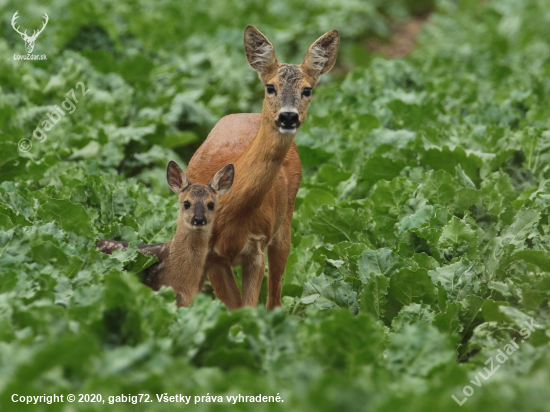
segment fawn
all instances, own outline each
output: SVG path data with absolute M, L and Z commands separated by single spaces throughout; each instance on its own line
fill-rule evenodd
M 232 164 L 228 164 L 219 170 L 208 184 L 194 184 L 189 181 L 186 174 L 174 161 L 170 161 L 167 167 L 167 179 L 169 187 L 178 195 L 180 207 L 177 223 L 176 233 L 170 241 L 164 244 L 148 245 L 137 245 L 141 252 L 153 254 L 157 256 L 160 261 L 148 269 L 145 283 L 156 291 L 163 285 L 172 287 L 175 293 L 178 306 L 189 306 L 195 296 L 200 290 L 205 280 L 204 267 L 208 251 L 208 247 L 213 225 L 215 212 L 220 196 L 224 195 L 232 186 L 234 175 L 234 168 Z M 104 253 L 110 254 L 117 249 L 125 249 L 129 243 L 102 239 L 95 244 Z
M 187 173 L 192 181 L 204 183 L 221 166 L 230 162 L 235 165 L 235 180 L 232 191 L 220 200 L 209 243 L 209 252 L 206 260 L 205 271 L 217 295 L 231 311 L 244 305 L 256 306 L 264 274 L 265 262 L 264 252 L 266 247 L 269 261 L 267 309 L 281 305 L 281 283 L 291 245 L 291 223 L 296 195 L 301 181 L 301 165 L 294 137 L 299 127 L 305 120 L 313 89 L 321 76 L 330 70 L 335 63 L 339 44 L 339 33 L 335 30 L 329 31 L 318 39 L 310 46 L 302 63 L 298 65 L 278 63 L 272 43 L 254 26 L 247 26 L 244 35 L 245 54 L 251 67 L 257 71 L 265 87 L 262 114 L 235 114 L 226 116 L 219 121 L 189 162 Z M 236 265 L 242 266 L 242 295 L 237 286 L 232 269 Z

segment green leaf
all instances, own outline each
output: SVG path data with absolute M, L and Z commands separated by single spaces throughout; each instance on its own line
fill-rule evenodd
M 338 279 L 333 279 L 323 274 L 313 278 L 304 284 L 302 296 L 300 302 L 304 304 L 318 303 L 319 300 L 328 302 L 331 308 L 341 307 L 346 308 L 355 314 L 358 312 L 357 293 L 350 284 Z
M 310 222 L 310 226 L 312 233 L 320 235 L 326 243 L 337 243 L 343 241 L 350 241 L 359 239 L 364 226 L 364 221 L 357 211 L 349 208 L 341 208 L 337 206 L 327 206 L 325 205 L 320 207 L 315 215 Z
M 373 210 L 373 217 L 381 233 L 392 232 L 395 224 L 400 216 L 403 212 L 402 210 L 409 197 L 416 188 L 415 184 L 406 178 L 396 177 L 390 183 L 384 180 L 378 181 L 374 190 L 371 196 L 374 205 Z
M 93 236 L 96 232 L 95 228 L 90 223 L 90 217 L 85 209 L 82 205 L 74 203 L 67 199 L 58 199 L 46 197 L 44 202 L 40 206 L 37 213 L 37 216 L 46 222 L 55 221 L 63 230 L 73 232 L 80 235 Z
M 386 296 L 389 285 L 389 279 L 382 275 L 378 274 L 371 274 L 371 275 L 367 283 L 363 285 L 363 290 L 360 296 L 360 305 L 363 311 L 370 313 L 380 319 L 384 314 L 384 307 L 387 302 Z
M 550 272 L 550 258 L 547 252 L 543 251 L 531 250 L 522 250 L 515 252 L 512 256 L 513 261 L 519 260 L 523 260 L 534 265 L 538 267 L 542 270 L 546 272 Z
M 402 268 L 391 276 L 390 283 L 389 293 L 395 297 L 402 305 L 408 305 L 412 303 L 423 303 L 430 304 L 435 302 L 436 298 L 436 291 L 425 269 L 420 268 L 415 271 L 408 268 Z
M 461 301 L 460 321 L 462 326 L 462 334 L 468 333 L 479 324 L 483 322 L 482 313 L 482 307 L 485 300 L 483 298 L 476 295 L 469 295 Z
M 439 170 L 437 171 L 430 171 L 423 176 L 421 186 L 418 188 L 420 193 L 433 204 L 448 205 L 454 200 L 457 190 L 459 189 L 458 184 L 451 175 L 443 170 Z
M 409 261 L 410 263 L 411 261 L 411 267 L 413 262 L 420 267 L 429 270 L 437 269 L 439 266 L 438 262 L 432 257 L 424 253 L 415 253 Z
M 451 150 L 447 145 L 440 149 L 433 148 L 429 149 L 423 154 L 421 159 L 422 163 L 436 170 L 442 170 L 450 174 L 454 174 L 457 170 L 457 178 L 464 187 L 475 187 L 471 179 L 478 180 L 478 170 L 484 161 L 472 153 L 466 154 L 465 150 L 460 145 Z
M 427 376 L 435 369 L 453 360 L 455 356 L 454 344 L 445 335 L 441 333 L 434 327 L 425 323 L 416 323 L 414 324 L 405 326 L 398 332 L 390 336 L 390 342 L 387 352 L 387 356 L 386 360 L 388 369 L 397 377 L 403 374 L 420 377 Z
M 379 248 L 381 249 L 373 250 L 368 249 L 362 252 L 360 259 L 357 261 L 360 277 L 364 282 L 368 282 L 371 279 L 373 275 L 381 275 L 389 278 L 394 273 L 405 266 L 405 263 L 401 257 L 393 252 L 391 249 L 385 248 Z
M 351 173 L 341 168 L 339 168 L 332 164 L 326 163 L 321 166 L 319 170 L 315 176 L 315 181 L 318 183 L 323 184 L 330 188 L 335 188 L 339 183 L 348 179 L 351 177 Z
M 410 237 L 411 232 L 421 238 L 426 239 L 429 243 L 432 255 L 439 259 L 440 253 L 438 247 L 438 243 L 444 226 L 450 218 L 448 210 L 438 205 L 436 206 L 427 205 L 418 210 L 412 215 L 405 217 L 400 224 L 399 231 L 402 238 Z
M 356 190 L 358 196 L 366 194 L 373 185 L 381 180 L 390 181 L 399 174 L 406 164 L 405 160 L 379 155 L 373 155 L 365 159 L 362 160 L 361 167 L 358 175 L 359 181 Z
M 453 257 L 460 256 L 475 257 L 478 253 L 478 233 L 464 220 L 459 219 L 454 215 L 449 222 L 443 227 L 438 245 L 445 257 Z
M 353 317 L 347 310 L 337 310 L 330 312 L 319 321 L 310 321 L 308 326 L 309 336 L 306 342 L 308 352 L 323 365 L 338 370 L 346 370 L 355 375 L 363 365 L 373 365 L 383 351 L 383 334 L 381 328 L 370 316 L 362 314 Z M 350 329 L 358 333 L 349 334 Z
M 517 247 L 522 246 L 527 238 L 532 237 L 536 229 L 535 225 L 540 221 L 540 212 L 532 209 L 520 209 L 518 212 L 513 223 L 502 232 L 502 240 L 503 244 L 512 244 Z
M 459 313 L 461 309 L 461 304 L 457 302 L 453 302 L 448 304 L 447 303 L 446 311 L 435 315 L 433 322 L 433 325 L 438 328 L 440 332 L 446 333 L 450 335 L 456 334 L 462 330 L 459 320 Z
M 414 324 L 419 323 L 432 324 L 435 315 L 429 306 L 430 305 L 413 303 L 402 307 L 398 315 L 392 321 L 391 325 L 394 332 L 398 332 L 402 330 L 405 326 Z
M 465 210 L 469 210 L 473 206 L 477 206 L 481 203 L 482 195 L 478 190 L 467 187 L 468 188 L 462 188 L 458 189 L 456 197 L 456 209 L 460 211 Z
M 295 248 L 291 248 L 284 274 L 284 285 L 292 284 L 301 285 L 306 281 L 320 274 L 322 269 L 321 263 L 312 258 L 313 256 L 313 248 L 319 244 L 319 242 L 316 236 L 311 235 L 302 237 L 299 245 Z
M 298 229 L 305 230 L 313 217 L 320 207 L 326 205 L 333 205 L 336 201 L 333 195 L 327 191 L 315 188 L 307 189 L 307 192 L 296 213 L 298 224 Z
M 447 297 L 451 302 L 464 300 L 469 295 L 475 294 L 476 295 L 483 294 L 482 283 L 479 273 L 480 269 L 476 263 L 463 260 L 429 271 L 428 273 L 434 285 L 441 285 L 447 293 Z
M 455 171 L 456 179 L 459 184 L 465 188 L 473 189 L 477 189 L 474 183 L 471 179 L 465 172 L 459 163 L 457 166 L 456 164 Z
M 510 302 L 502 301 L 495 301 L 491 299 L 486 299 L 482 306 L 482 310 L 483 316 L 486 322 L 490 322 L 494 321 L 501 322 L 505 322 L 509 320 L 505 314 L 500 311 L 500 306 L 508 306 Z

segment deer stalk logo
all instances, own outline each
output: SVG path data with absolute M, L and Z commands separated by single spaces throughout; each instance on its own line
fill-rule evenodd
M 41 29 L 39 30 L 34 30 L 33 35 L 28 37 L 26 29 L 23 33 L 19 30 L 19 26 L 16 28 L 16 20 L 19 16 L 17 10 L 12 19 L 12 26 L 15 31 L 22 37 L 25 42 L 25 46 L 28 54 L 32 53 L 36 40 L 39 35 L 44 29 L 49 21 L 49 17 L 45 12 L 44 16 L 45 20 Z

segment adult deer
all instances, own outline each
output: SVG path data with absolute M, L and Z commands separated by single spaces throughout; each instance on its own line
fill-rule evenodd
M 45 20 L 41 29 L 39 30 L 34 30 L 32 36 L 27 36 L 27 31 L 23 32 L 19 31 L 19 26 L 17 27 L 15 26 L 18 15 L 18 11 L 13 15 L 11 24 L 13 28 L 17 33 L 21 35 L 21 36 L 25 42 L 26 50 L 27 48 L 27 53 L 31 54 L 34 48 L 35 42 L 40 33 L 44 30 L 49 20 L 48 16 L 45 12 L 44 16 Z
M 302 63 L 298 65 L 279 63 L 275 55 L 274 47 L 266 37 L 253 26 L 247 26 L 244 36 L 245 53 L 249 63 L 258 73 L 266 89 L 262 114 L 235 114 L 226 116 L 220 120 L 190 161 L 186 173 L 192 181 L 205 184 L 216 171 L 226 164 L 233 163 L 235 168 L 235 178 L 231 191 L 220 200 L 210 239 L 205 271 L 217 295 L 230 310 L 246 305 L 256 306 L 264 274 L 265 262 L 264 251 L 267 247 L 269 267 L 267 309 L 281 305 L 281 283 L 291 245 L 291 223 L 296 195 L 301 181 L 301 165 L 294 137 L 299 127 L 305 120 L 313 89 L 321 76 L 332 68 L 336 59 L 340 36 L 336 30 L 329 31 L 318 39 L 310 46 Z M 237 285 L 231 268 L 238 265 L 242 266 L 242 296 Z

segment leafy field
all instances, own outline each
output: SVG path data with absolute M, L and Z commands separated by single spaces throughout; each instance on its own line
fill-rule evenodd
M 4 410 L 146 410 L 129 403 L 108 405 L 108 396 L 150 394 L 153 400 L 145 409 L 332 411 L 547 411 L 550 400 L 550 254 L 550 0 L 441 1 L 424 28 L 417 49 L 404 60 L 383 60 L 364 51 L 366 36 L 389 37 L 391 24 L 419 11 L 419 2 L 348 1 L 300 1 L 154 2 L 144 0 L 55 2 L 6 1 L 2 4 L 0 34 L 0 408 Z M 98 253 L 93 244 L 100 237 L 143 243 L 166 242 L 174 232 L 178 204 L 165 183 L 165 167 L 170 158 L 184 165 L 218 119 L 225 114 L 261 110 L 262 86 L 243 55 L 242 32 L 246 24 L 254 24 L 273 41 L 280 61 L 300 63 L 308 45 L 328 29 L 339 28 L 343 45 L 332 77 L 315 89 L 307 120 L 296 136 L 304 172 L 293 223 L 293 244 L 284 280 L 282 310 L 247 308 L 229 313 L 219 301 L 200 294 L 191 308 L 176 309 L 172 290 L 153 292 L 141 284 L 138 271 L 153 262 L 133 249 L 108 256 Z M 16 62 L 12 55 L 25 53 L 24 44 L 9 24 L 16 9 L 23 27 L 38 27 L 45 11 L 51 20 L 37 41 L 34 53 L 48 55 L 48 61 Z M 12 395 L 101 394 L 106 404 L 83 403 L 28 406 L 10 401 Z M 156 394 L 221 396 L 225 403 L 200 402 L 192 406 L 157 402 Z M 57 106 L 66 110 L 44 139 L 29 136 Z M 228 404 L 225 396 L 279 395 L 285 402 Z M 73 109 L 62 105 L 72 89 L 78 101 Z M 22 154 L 17 142 L 31 138 L 32 149 Z

